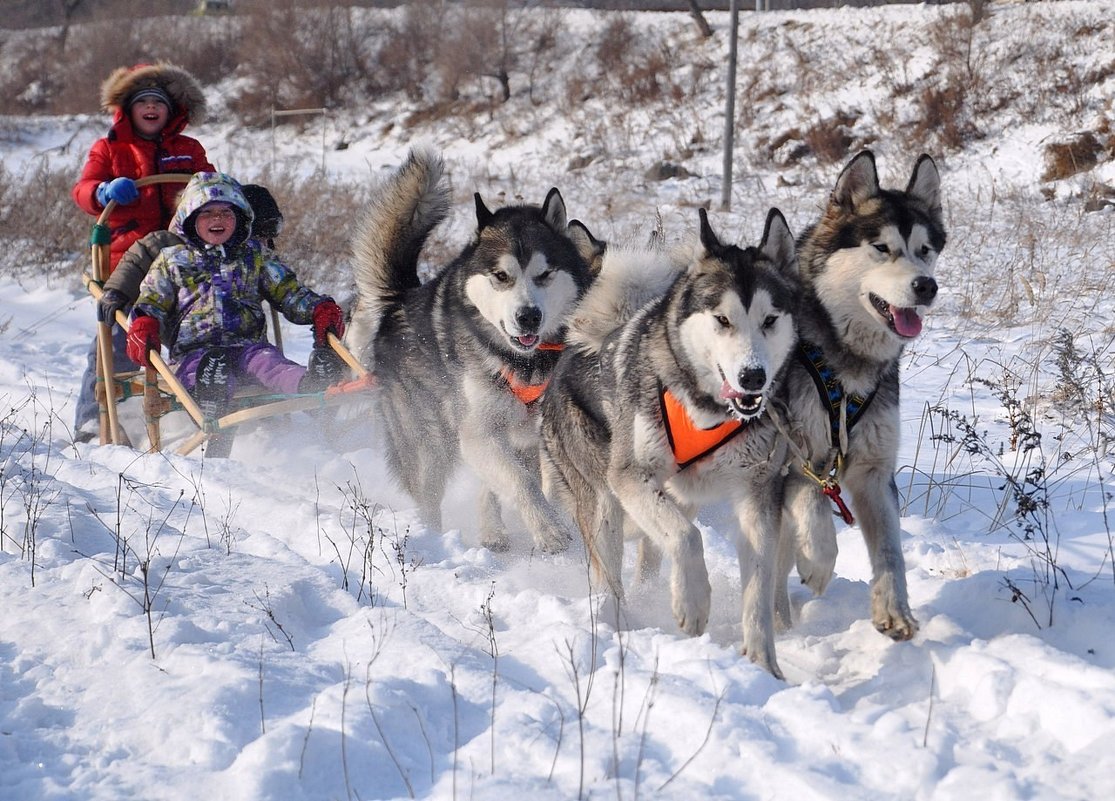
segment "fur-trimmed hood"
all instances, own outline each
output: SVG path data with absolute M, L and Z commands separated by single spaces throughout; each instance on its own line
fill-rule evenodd
M 106 111 L 113 112 L 118 116 L 126 112 L 125 104 L 128 98 L 137 91 L 144 88 L 160 88 L 168 94 L 175 105 L 171 112 L 172 121 L 181 114 L 183 127 L 186 122 L 197 124 L 204 120 L 206 113 L 206 101 L 200 84 L 189 72 L 182 68 L 166 62 L 155 63 L 115 69 L 101 85 L 101 106 Z

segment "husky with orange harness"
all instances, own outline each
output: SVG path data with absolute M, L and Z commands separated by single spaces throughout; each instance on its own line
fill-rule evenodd
M 742 248 L 720 242 L 702 208 L 697 251 L 680 264 L 666 252 L 650 249 L 643 260 L 605 248 L 600 273 L 573 315 L 567 346 L 544 398 L 542 413 L 543 471 L 548 492 L 567 500 L 585 541 L 595 585 L 623 600 L 624 530 L 640 539 L 638 578 L 653 578 L 663 553 L 671 562 L 672 611 L 683 632 L 701 635 L 709 620 L 711 593 L 701 534 L 693 521 L 700 506 L 727 501 L 734 506 L 740 528 L 735 534 L 743 588 L 742 650 L 755 662 L 780 678 L 774 643 L 774 586 L 786 445 L 767 412 L 779 399 L 796 340 L 794 310 L 799 295 L 794 240 L 780 211 L 770 210 L 760 246 Z
M 429 233 L 447 216 L 451 194 L 441 156 L 419 147 L 379 189 L 353 241 L 357 297 L 347 338 L 355 354 L 376 373 L 379 386 L 376 402 L 382 423 L 388 464 L 394 476 L 417 503 L 424 523 L 442 529 L 441 504 L 448 480 L 460 459 L 469 465 L 484 485 L 479 512 L 482 543 L 496 550 L 510 545 L 502 517 L 501 502 L 512 505 L 529 529 L 537 547 L 551 553 L 567 548 L 573 528 L 543 495 L 538 468 L 538 400 L 560 354 L 568 317 L 590 280 L 589 267 L 566 234 L 567 213 L 559 191 L 552 189 L 541 206 L 508 206 L 492 212 L 476 194 L 477 233 L 460 255 L 425 284 L 419 281 L 418 260 Z

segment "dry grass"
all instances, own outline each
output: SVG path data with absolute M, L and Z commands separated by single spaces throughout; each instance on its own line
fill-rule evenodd
M 1091 169 L 1098 165 L 1105 154 L 1105 147 L 1096 134 L 1088 131 L 1076 135 L 1067 140 L 1047 143 L 1044 149 L 1044 160 L 1045 168 L 1042 175 L 1042 181 L 1060 180 Z

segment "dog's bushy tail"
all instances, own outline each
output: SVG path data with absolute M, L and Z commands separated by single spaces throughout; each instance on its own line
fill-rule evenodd
M 364 216 L 358 223 L 352 242 L 354 279 L 357 296 L 346 337 L 355 355 L 371 368 L 370 348 L 384 306 L 408 290 L 420 286 L 417 263 L 429 233 L 447 217 L 451 196 L 451 188 L 441 155 L 431 147 L 418 146 L 412 148 L 405 161 L 375 192 Z
M 598 352 L 605 338 L 630 320 L 642 306 L 665 295 L 678 276 L 684 271 L 687 261 L 687 251 L 683 248 L 670 248 L 653 240 L 648 246 L 607 244 L 601 259 L 600 273 L 580 301 L 571 318 L 567 338 L 570 343 L 589 352 Z

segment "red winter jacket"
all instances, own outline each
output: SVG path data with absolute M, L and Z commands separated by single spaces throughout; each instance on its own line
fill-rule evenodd
M 214 171 L 200 142 L 181 133 L 191 118 L 197 119 L 204 110 L 204 98 L 196 82 L 186 71 L 166 64 L 117 69 L 102 87 L 102 104 L 114 113 L 113 125 L 107 135 L 93 143 L 80 177 L 72 190 L 72 197 L 80 208 L 91 215 L 99 216 L 104 207 L 96 200 L 96 190 L 101 183 L 121 176 L 136 179 L 157 174 Z M 128 205 L 117 204 L 107 221 L 111 231 L 110 270 L 114 269 L 128 247 L 149 232 L 167 228 L 175 212 L 178 193 L 185 187 L 184 183 L 173 182 L 141 188 L 138 201 Z M 175 104 L 167 124 L 158 140 L 147 140 L 134 133 L 126 105 L 127 98 L 134 92 L 149 85 L 157 85 L 169 94 Z

